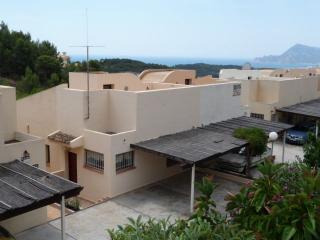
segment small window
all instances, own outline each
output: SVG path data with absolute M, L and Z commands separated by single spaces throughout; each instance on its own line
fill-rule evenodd
M 103 171 L 104 169 L 104 155 L 100 153 L 88 150 L 85 150 L 85 167 L 91 168 L 99 171 Z
M 233 87 L 233 96 L 240 96 L 241 94 L 241 84 L 234 84 Z
M 192 84 L 192 80 L 190 79 L 185 79 L 185 85 L 191 85 Z
M 248 80 L 251 80 L 252 78 L 252 76 L 248 76 Z
M 125 86 L 124 89 L 126 91 L 130 90 L 129 89 L 128 86 Z
M 45 145 L 46 151 L 46 163 L 49 164 L 50 164 L 50 146 L 49 145 Z
M 264 114 L 252 113 L 251 112 L 250 117 L 254 118 L 263 119 L 264 119 Z
M 114 84 L 104 84 L 103 87 L 103 89 L 114 89 Z
M 279 77 L 283 77 L 283 74 L 280 74 Z
M 116 155 L 116 172 L 121 172 L 121 171 L 134 168 L 134 152 L 132 151 Z

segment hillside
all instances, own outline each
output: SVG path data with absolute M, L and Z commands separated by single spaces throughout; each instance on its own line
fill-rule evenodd
M 99 60 L 90 60 L 90 71 L 105 71 L 110 73 L 127 72 L 132 72 L 138 74 L 144 70 L 149 69 L 167 69 L 171 68 L 176 69 L 185 69 L 196 70 L 198 76 L 202 76 L 211 75 L 214 77 L 218 77 L 221 69 L 226 68 L 233 68 L 240 69 L 242 66 L 232 65 L 215 65 L 202 63 L 190 64 L 180 64 L 170 67 L 166 65 L 145 63 L 144 62 L 128 59 L 103 59 Z M 71 71 L 86 71 L 86 64 L 83 60 L 83 62 L 73 63 L 70 64 L 69 69 Z
M 258 58 L 255 59 L 255 62 L 264 63 L 268 63 L 287 64 L 301 64 L 305 63 L 310 64 L 319 64 L 320 62 L 320 48 L 316 47 L 313 47 L 300 44 L 297 44 L 290 48 L 282 54 L 280 55 L 271 55 Z
M 197 63 L 193 64 L 181 64 L 174 66 L 174 68 L 179 69 L 187 69 L 196 70 L 197 74 L 197 76 L 201 77 L 202 76 L 211 75 L 214 77 L 219 77 L 219 73 L 221 69 L 231 69 L 229 68 L 236 69 L 241 69 L 241 66 L 235 65 L 216 65 L 201 63 Z

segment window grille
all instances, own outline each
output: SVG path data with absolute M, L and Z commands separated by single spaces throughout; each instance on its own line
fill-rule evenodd
M 251 112 L 250 117 L 261 119 L 264 119 L 264 114 L 252 113 Z
M 121 154 L 117 154 L 116 157 L 116 170 L 117 172 L 122 170 L 129 169 L 134 167 L 134 152 L 132 151 L 128 152 L 126 152 Z
M 99 171 L 103 171 L 104 169 L 104 155 L 100 153 L 88 150 L 85 150 L 85 166 L 91 168 L 95 169 Z

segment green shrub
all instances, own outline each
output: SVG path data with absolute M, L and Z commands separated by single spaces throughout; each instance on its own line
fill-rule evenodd
M 265 239 L 281 239 L 285 240 L 294 239 L 320 239 L 320 175 L 313 170 L 304 166 L 303 164 L 295 165 L 295 169 L 293 175 L 283 175 L 291 166 L 280 164 L 274 164 L 267 162 L 263 165 L 258 167 L 263 176 L 255 181 L 249 186 L 242 188 L 239 194 L 227 196 L 229 201 L 227 207 L 227 211 L 229 211 L 234 223 L 238 224 L 242 227 L 253 231 Z M 291 189 L 284 188 L 283 183 L 287 183 L 290 179 L 298 182 L 293 185 L 288 185 Z
M 71 198 L 70 198 L 65 201 L 65 205 L 66 207 L 75 211 L 79 211 L 80 209 L 80 202 L 78 198 L 77 197 L 73 197 Z
M 254 128 L 239 128 L 234 131 L 234 137 L 242 139 L 248 141 L 252 156 L 259 155 L 263 154 L 266 151 L 268 138 L 264 131 L 262 129 Z
M 309 132 L 307 140 L 303 147 L 304 156 L 304 160 L 303 160 L 308 166 L 312 167 L 319 168 L 320 164 L 320 138 L 316 138 L 315 134 Z

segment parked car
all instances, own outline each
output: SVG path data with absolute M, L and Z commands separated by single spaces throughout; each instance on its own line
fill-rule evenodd
M 15 238 L 4 228 L 0 226 L 0 240 L 16 240 L 16 238 Z
M 205 166 L 206 167 L 213 169 L 221 170 L 226 171 L 230 171 L 240 173 L 244 173 L 247 167 L 246 150 L 246 148 L 241 148 L 241 149 L 224 155 L 213 161 L 212 161 Z M 252 156 L 251 159 L 251 163 L 250 168 L 257 166 L 258 164 L 263 162 L 266 158 L 271 157 L 271 148 L 268 147 L 266 151 L 261 155 Z
M 291 144 L 302 145 L 306 142 L 308 134 L 308 132 L 315 132 L 315 126 L 312 124 L 300 124 L 289 130 L 288 130 L 286 138 L 286 142 Z

